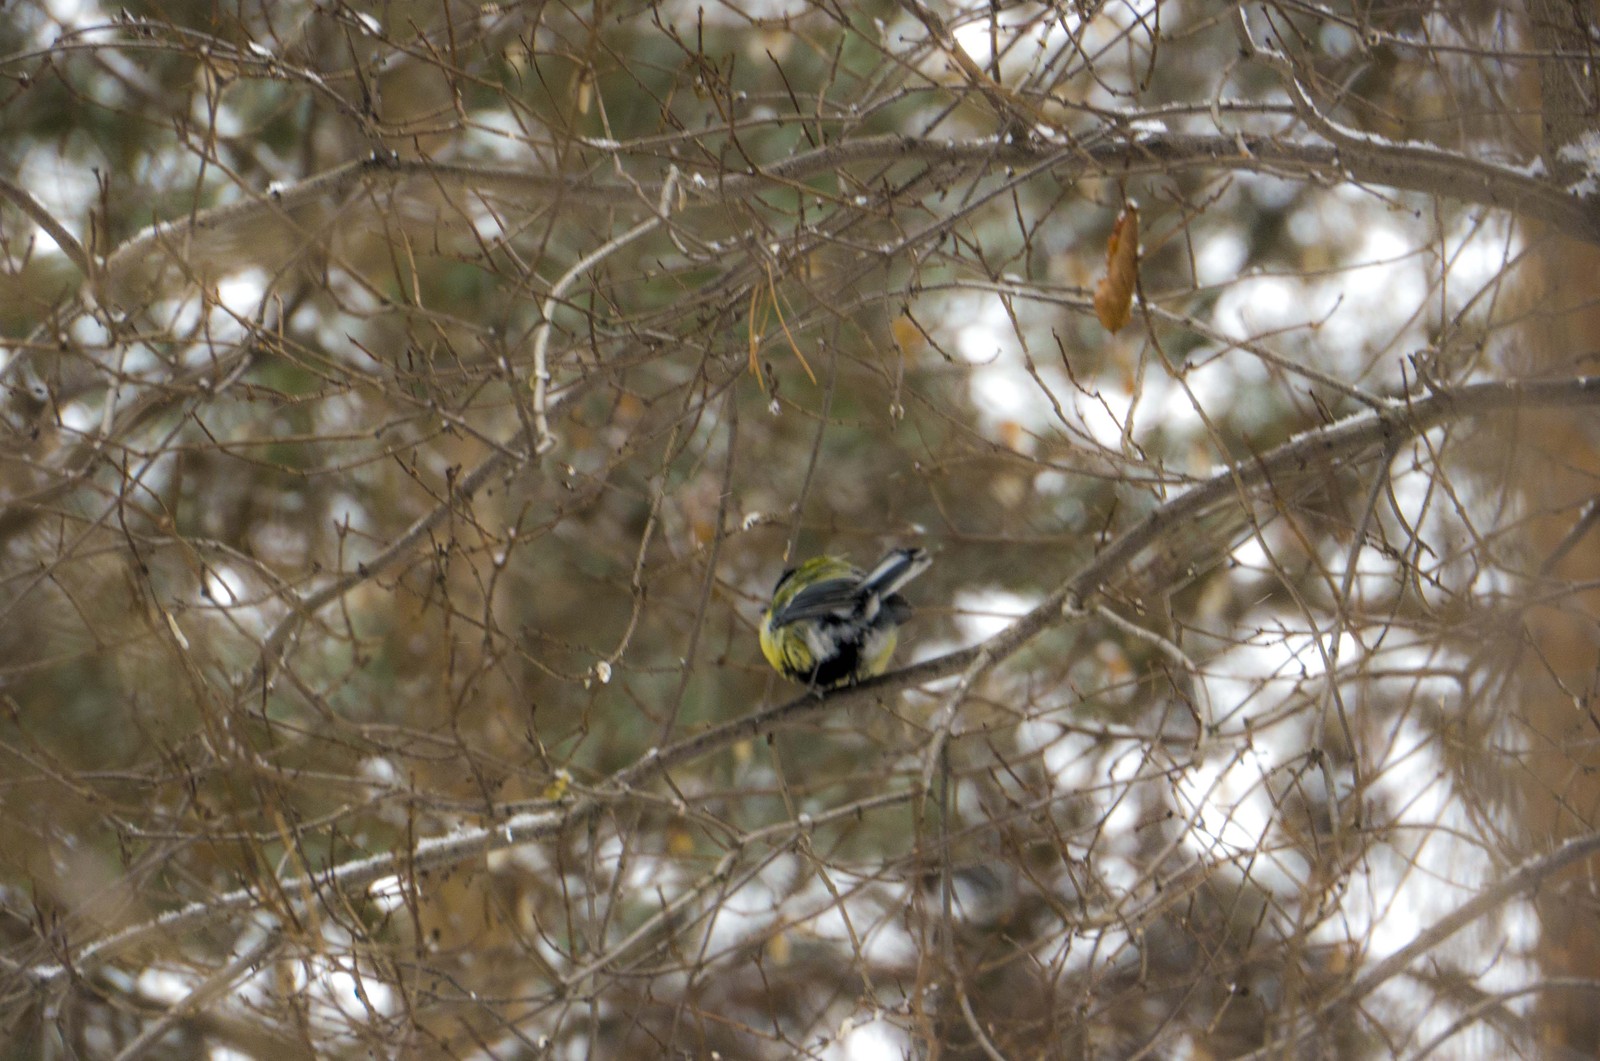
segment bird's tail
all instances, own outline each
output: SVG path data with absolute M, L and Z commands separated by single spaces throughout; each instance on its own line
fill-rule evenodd
M 927 551 L 921 548 L 900 548 L 891 551 L 866 575 L 861 584 L 864 591 L 883 597 L 890 595 L 926 570 L 933 560 Z

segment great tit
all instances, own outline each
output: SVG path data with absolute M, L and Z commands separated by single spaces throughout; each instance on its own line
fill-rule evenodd
M 864 573 L 842 557 L 817 556 L 785 572 L 778 580 L 760 626 L 760 644 L 767 661 L 784 677 L 824 690 L 881 674 L 887 667 L 898 638 L 898 626 L 911 616 L 912 608 L 896 591 L 929 567 L 932 558 L 922 548 L 901 548 L 890 551 L 871 571 Z

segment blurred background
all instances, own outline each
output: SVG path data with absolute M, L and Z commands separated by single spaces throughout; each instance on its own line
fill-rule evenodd
M 1591 858 L 1599 809 L 1595 399 L 1563 382 L 1594 370 L 1596 13 L 1587 3 L 1020 3 L 130 3 L 12 0 L 0 22 L 0 1032 L 8 1057 L 1590 1057 L 1600 1050 L 1600 924 Z M 895 544 L 931 550 L 897 660 L 926 670 L 777 718 L 756 713 L 805 694 L 766 668 L 754 628 L 781 571 L 824 550 L 869 565 Z M 617 771 L 706 732 L 706 745 L 623 791 Z M 481 828 L 472 853 L 418 868 L 417 844 Z M 530 807 L 561 823 L 535 843 L 496 829 Z M 191 903 L 202 913 L 123 947 L 105 941 Z M 330 875 L 369 856 L 390 859 L 376 882 Z M 1389 427 L 1353 437 L 1334 425 L 1387 410 Z M 987 667 L 941 657 L 988 643 Z M 1508 384 L 1554 381 L 1533 400 Z

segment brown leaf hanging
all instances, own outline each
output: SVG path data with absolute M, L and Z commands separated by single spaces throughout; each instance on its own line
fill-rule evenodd
M 1108 239 L 1106 275 L 1095 285 L 1094 304 L 1098 319 L 1107 330 L 1114 333 L 1128 324 L 1131 318 L 1133 297 L 1137 280 L 1139 229 L 1137 206 L 1130 202 L 1119 215 Z

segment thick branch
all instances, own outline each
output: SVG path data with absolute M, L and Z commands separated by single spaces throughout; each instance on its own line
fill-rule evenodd
M 1595 56 L 1592 5 L 1586 0 L 1530 0 L 1526 11 L 1534 44 L 1543 55 L 1539 63 L 1541 95 L 1540 108 L 1542 135 L 1541 156 L 1547 171 L 1565 184 L 1582 177 L 1583 163 L 1563 151 L 1595 128 L 1595 116 L 1600 105 L 1600 57 Z
M 789 185 L 832 174 L 849 165 L 900 161 L 951 167 L 1022 165 L 1037 167 L 1063 182 L 1108 175 L 1188 169 L 1221 169 L 1342 183 L 1351 181 L 1482 205 L 1545 222 L 1570 234 L 1600 243 L 1600 214 L 1585 200 L 1523 170 L 1419 144 L 1395 142 L 1361 134 L 1341 138 L 1340 144 L 1296 141 L 1259 134 L 1141 133 L 1080 143 L 929 140 L 887 135 L 831 144 L 764 166 L 758 172 L 701 174 L 683 182 L 689 205 L 711 206 L 770 192 L 774 183 Z M 424 179 L 428 188 L 446 192 L 508 195 L 539 208 L 564 203 L 605 205 L 654 212 L 665 187 L 662 182 L 596 182 L 586 174 L 552 176 L 525 169 L 449 164 L 413 159 L 377 158 L 347 165 L 242 202 L 197 213 L 187 220 L 158 224 L 126 242 L 107 261 L 105 273 L 112 289 L 131 290 L 159 275 L 161 259 L 182 258 L 193 276 L 211 273 L 221 261 L 230 269 L 266 264 L 250 256 L 260 247 L 278 248 L 285 257 L 320 243 L 331 217 L 364 194 L 396 192 L 402 182 Z

